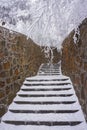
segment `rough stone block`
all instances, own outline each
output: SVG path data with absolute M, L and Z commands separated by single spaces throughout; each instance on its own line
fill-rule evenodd
M 16 67 L 14 74 L 17 76 L 19 73 L 19 71 Z
M 11 83 L 11 79 L 9 78 L 7 78 L 6 81 L 7 84 Z
M 81 79 L 79 75 L 75 75 L 74 83 L 76 86 L 80 86 L 81 84 Z
M 86 70 L 87 72 L 87 62 L 84 62 L 84 70 Z
M 3 69 L 2 64 L 0 64 L 0 71 Z
M 4 70 L 3 72 L 0 73 L 0 78 L 5 78 L 6 74 Z
M 5 81 L 0 81 L 0 88 L 3 88 L 5 85 Z
M 8 95 L 10 92 L 10 87 L 8 85 L 6 88 L 6 94 Z
M 81 74 L 81 82 L 83 86 L 85 82 L 85 75 L 86 73 L 85 72 Z
M 87 78 L 85 81 L 85 93 L 87 93 Z
M 1 41 L 0 42 L 0 50 L 3 50 L 5 47 L 5 41 L 3 40 Z
M 4 91 L 0 90 L 0 99 L 4 97 L 5 97 L 5 95 Z
M 3 59 L 4 55 L 4 52 L 0 52 L 0 59 Z
M 10 68 L 10 62 L 8 61 L 6 62 L 5 63 L 4 61 L 3 66 L 5 70 L 9 70 Z

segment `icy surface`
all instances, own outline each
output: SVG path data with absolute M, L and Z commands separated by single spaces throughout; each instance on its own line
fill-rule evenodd
M 27 36 L 32 38 L 34 41 L 40 45 L 56 46 L 59 48 L 61 48 L 61 44 L 65 37 L 75 28 L 87 17 L 87 0 L 0 0 L 0 24 L 1 26 L 3 22 L 5 22 L 5 26 L 4 24 L 3 26 L 8 28 L 22 33 L 27 35 Z M 76 40 L 74 37 L 74 41 Z

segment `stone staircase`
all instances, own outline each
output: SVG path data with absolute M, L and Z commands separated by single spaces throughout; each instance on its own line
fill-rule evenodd
M 9 106 L 8 111 L 3 117 L 0 126 L 0 130 L 47 130 L 87 130 L 86 125 L 85 119 L 84 118 L 83 113 L 80 106 L 77 98 L 74 91 L 72 83 L 69 77 L 64 76 L 61 72 L 61 68 L 60 63 L 56 64 L 42 64 L 39 69 L 37 76 L 26 78 L 20 90 L 17 94 L 17 95 L 14 99 L 12 104 Z

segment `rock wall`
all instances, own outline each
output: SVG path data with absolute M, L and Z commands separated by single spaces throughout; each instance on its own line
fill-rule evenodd
M 62 50 L 62 67 L 63 73 L 71 77 L 73 83 L 76 91 L 76 93 L 78 97 L 84 113 L 86 119 L 87 121 L 87 19 L 85 19 L 79 27 L 80 34 L 80 38 L 78 35 L 76 35 L 77 39 L 78 39 L 76 45 L 73 40 L 74 32 L 74 31 L 71 32 L 69 36 L 65 39 L 62 45 L 63 45 Z
M 32 76 L 36 74 L 41 63 L 45 62 L 46 60 L 44 56 L 44 53 L 42 52 L 40 47 L 34 43 L 31 39 L 27 40 L 26 38 L 27 37 L 23 35 L 15 32 L 11 32 L 8 30 L 4 28 L 0 27 L 0 116 L 2 116 L 6 110 L 6 106 L 11 103 L 12 100 L 16 93 L 20 88 L 26 76 Z

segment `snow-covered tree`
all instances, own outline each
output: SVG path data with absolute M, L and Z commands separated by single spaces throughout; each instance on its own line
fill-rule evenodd
M 25 34 L 29 37 L 30 37 L 38 44 L 42 45 L 55 46 L 59 48 L 61 48 L 61 44 L 65 37 L 69 34 L 72 29 L 77 28 L 80 23 L 81 23 L 83 19 L 87 17 L 87 0 L 14 0 L 16 1 L 8 0 L 0 0 L 0 20 L 1 26 L 3 21 L 5 22 L 5 24 L 4 26 L 8 28 Z

